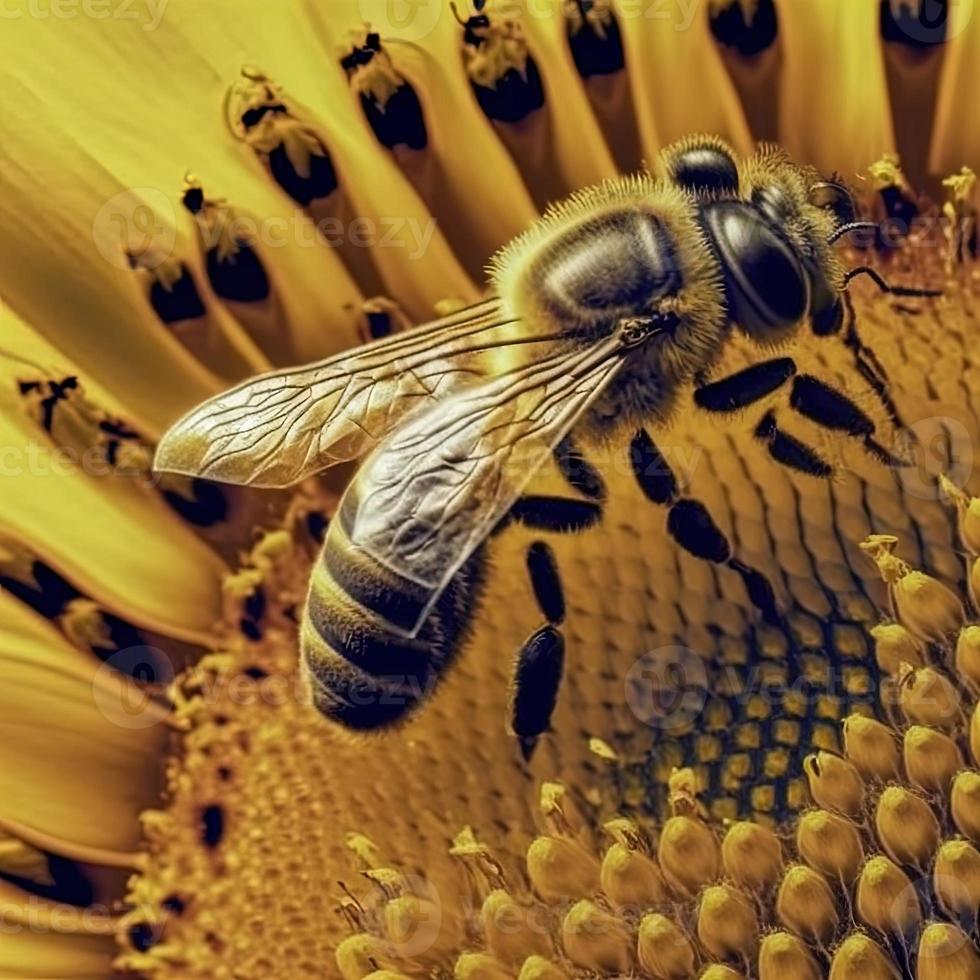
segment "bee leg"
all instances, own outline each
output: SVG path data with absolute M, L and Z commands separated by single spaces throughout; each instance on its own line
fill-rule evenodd
M 857 324 L 857 316 L 850 293 L 844 292 L 844 301 L 847 311 L 847 325 L 843 339 L 845 345 L 853 354 L 857 370 L 875 393 L 891 423 L 898 429 L 911 432 L 906 425 L 889 390 L 890 380 L 883 365 L 874 350 L 865 344 L 858 331 Z
M 856 369 L 875 394 L 892 424 L 901 430 L 906 427 L 889 392 L 889 379 L 883 365 L 872 348 L 865 344 L 857 330 L 857 315 L 849 292 L 845 291 L 834 303 L 814 316 L 811 323 L 814 334 L 821 337 L 842 334 L 842 340 L 846 348 L 852 353 Z
M 602 515 L 602 508 L 597 502 L 542 495 L 526 495 L 516 501 L 509 514 L 509 518 L 535 530 L 565 533 L 588 529 L 598 523 Z
M 796 412 L 828 430 L 842 433 L 861 440 L 866 451 L 879 461 L 888 466 L 899 467 L 910 465 L 897 457 L 875 439 L 876 427 L 872 419 L 854 402 L 844 394 L 815 376 L 803 374 L 794 378 L 789 404 Z
M 518 656 L 515 672 L 511 707 L 512 729 L 518 740 L 519 748 L 525 761 L 530 761 L 539 739 L 548 729 L 556 703 L 563 672 L 564 658 L 564 639 L 561 632 L 551 625 L 546 624 L 533 633 L 525 643 Z
M 886 280 L 875 270 L 868 266 L 859 266 L 848 271 L 844 277 L 843 292 L 848 312 L 848 326 L 844 339 L 845 344 L 854 352 L 858 369 L 875 391 L 894 425 L 899 428 L 906 429 L 887 390 L 888 377 L 875 352 L 862 341 L 857 331 L 856 316 L 848 289 L 851 282 L 858 277 L 865 276 L 871 280 L 881 293 L 900 297 L 937 298 L 943 295 L 941 290 L 893 285 Z
M 557 699 L 562 677 L 564 656 L 564 638 L 559 628 L 565 617 L 566 608 L 563 589 L 554 553 L 546 543 L 537 540 L 527 550 L 526 563 L 533 591 L 540 610 L 547 622 L 530 636 L 518 654 L 515 671 L 511 707 L 511 726 L 525 761 L 529 761 L 541 735 L 548 730 Z
M 769 410 L 763 417 L 755 429 L 755 437 L 765 444 L 771 457 L 777 462 L 786 467 L 819 478 L 830 478 L 834 469 L 817 452 L 795 437 L 781 430 L 776 423 L 774 411 Z
M 550 624 L 557 627 L 564 621 L 566 608 L 563 589 L 554 553 L 550 546 L 541 540 L 530 544 L 526 558 L 527 568 L 537 603 L 542 614 Z
M 752 602 L 768 622 L 776 623 L 780 620 L 773 587 L 763 574 L 734 557 L 730 543 L 724 533 L 716 524 L 705 506 L 698 501 L 682 496 L 675 476 L 668 463 L 647 432 L 641 429 L 631 442 L 630 457 L 635 476 L 648 499 L 657 504 L 668 507 L 667 528 L 672 537 L 687 551 L 697 557 L 718 565 L 725 565 L 740 575 Z
M 590 463 L 576 446 L 570 436 L 566 436 L 556 447 L 554 453 L 557 466 L 570 486 L 592 500 L 603 502 L 606 498 L 606 489 L 605 484 L 598 470 Z
M 734 412 L 758 401 L 779 389 L 796 374 L 797 369 L 793 359 L 786 357 L 780 357 L 758 363 L 736 373 L 712 382 L 701 385 L 694 392 L 694 401 L 701 408 L 711 412 L 722 413 Z

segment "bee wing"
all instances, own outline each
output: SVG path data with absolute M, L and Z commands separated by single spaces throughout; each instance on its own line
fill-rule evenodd
M 175 424 L 163 437 L 156 452 L 153 468 L 223 482 L 269 488 L 287 487 L 327 467 L 362 456 L 376 446 L 408 412 L 445 396 L 448 391 L 483 374 L 478 363 L 479 354 L 499 345 L 493 331 L 503 325 L 498 300 L 489 300 L 453 315 L 311 365 L 266 374 L 250 380 L 199 405 Z
M 456 572 L 509 511 L 536 470 L 616 374 L 622 363 L 623 341 L 616 335 L 587 347 L 569 346 L 545 358 L 518 367 L 474 388 L 464 390 L 406 421 L 366 462 L 341 503 L 339 520 L 353 547 L 363 549 L 403 580 L 405 601 L 393 626 L 413 637 Z

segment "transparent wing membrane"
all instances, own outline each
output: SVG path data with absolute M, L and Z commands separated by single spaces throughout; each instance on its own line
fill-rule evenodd
M 558 443 L 617 373 L 627 344 L 619 333 L 586 347 L 569 345 L 546 357 L 506 372 L 475 388 L 462 391 L 413 417 L 387 439 L 363 466 L 350 492 L 346 512 L 351 542 L 410 583 L 419 597 L 417 621 L 405 632 L 414 636 L 451 579 L 496 525 L 505 517 L 533 475 Z
M 213 398 L 191 411 L 165 434 L 157 450 L 153 468 L 224 482 L 270 488 L 286 487 L 332 465 L 359 457 L 373 449 L 408 413 L 439 400 L 462 385 L 473 385 L 486 377 L 486 365 L 480 355 L 510 344 L 536 342 L 542 338 L 502 339 L 499 329 L 508 323 L 501 318 L 499 301 L 492 299 L 450 316 L 309 366 L 261 375 Z

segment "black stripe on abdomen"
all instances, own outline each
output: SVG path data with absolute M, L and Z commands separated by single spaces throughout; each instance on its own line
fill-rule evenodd
M 389 623 L 408 632 L 415 629 L 430 598 L 430 593 L 423 587 L 385 568 L 366 552 L 351 545 L 338 535 L 331 535 L 321 553 L 321 564 L 338 585 L 358 603 L 385 619 Z

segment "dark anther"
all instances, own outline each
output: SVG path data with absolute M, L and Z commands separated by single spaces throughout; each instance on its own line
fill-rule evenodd
M 47 619 L 53 619 L 60 615 L 70 601 L 79 597 L 80 593 L 65 579 L 50 567 L 39 561 L 33 561 L 30 567 L 30 583 L 10 576 L 0 575 L 0 587 L 17 599 L 23 602 Z
M 130 945 L 139 952 L 146 952 L 154 946 L 159 940 L 158 930 L 152 925 L 146 922 L 136 923 L 129 927 L 127 935 Z
M 504 123 L 516 123 L 521 121 L 544 105 L 544 91 L 540 73 L 533 59 L 528 57 L 523 76 L 516 68 L 509 68 L 492 88 L 473 82 L 472 87 L 479 105 L 489 119 Z
M 241 124 L 246 130 L 251 129 L 258 125 L 266 115 L 285 115 L 288 111 L 285 105 L 278 103 L 263 105 L 244 111 L 240 117 Z
M 539 70 L 533 58 L 523 49 L 523 57 L 517 58 L 513 52 L 523 48 L 525 42 L 514 26 L 506 21 L 496 26 L 483 11 L 484 4 L 476 5 L 477 14 L 463 21 L 454 3 L 453 13 L 464 29 L 463 39 L 468 65 L 478 59 L 487 60 L 487 51 L 492 47 L 500 47 L 502 64 L 510 64 L 489 84 L 480 84 L 471 74 L 471 85 L 477 100 L 487 117 L 495 121 L 507 123 L 519 122 L 544 105 L 544 89 Z
M 187 266 L 181 262 L 179 267 L 181 275 L 168 289 L 159 279 L 152 282 L 149 296 L 151 305 L 163 324 L 172 324 L 205 316 L 206 310 Z
M 320 146 L 321 153 L 311 153 L 309 157 L 309 176 L 304 176 L 298 173 L 290 160 L 284 144 L 280 144 L 269 153 L 270 170 L 277 183 L 294 201 L 304 206 L 315 200 L 327 197 L 338 187 L 338 178 L 330 156 L 325 147 Z
M 224 813 L 221 805 L 210 805 L 202 809 L 200 817 L 201 839 L 202 843 L 210 849 L 216 848 L 221 842 L 224 832 Z
M 577 0 L 569 10 L 567 18 L 567 28 L 569 47 L 580 77 L 587 79 L 596 76 L 609 75 L 621 71 L 625 65 L 623 41 L 618 21 L 610 8 L 605 7 L 599 8 L 593 0 Z
M 110 465 L 117 466 L 119 462 L 119 451 L 124 443 L 139 440 L 139 434 L 120 421 L 111 419 L 105 419 L 99 422 L 98 430 L 106 436 L 105 448 L 106 458 Z
M 740 0 L 733 0 L 709 15 L 711 31 L 718 42 L 737 51 L 745 57 L 751 57 L 762 53 L 774 43 L 778 35 L 778 18 L 774 0 L 759 0 L 754 5 L 745 3 Z
M 319 511 L 312 511 L 307 514 L 305 519 L 307 531 L 316 543 L 322 543 L 325 537 L 329 524 L 329 520 L 326 515 Z
M 884 41 L 903 45 L 916 50 L 926 50 L 946 42 L 949 26 L 949 0 L 903 0 L 899 4 L 892 0 L 880 0 L 880 34 Z
M 41 424 L 45 431 L 51 433 L 55 414 L 58 405 L 68 400 L 70 393 L 79 389 L 79 382 L 77 376 L 67 376 L 59 380 L 23 380 L 18 382 L 18 389 L 21 395 L 38 394 L 44 394 L 37 402 L 41 410 Z
M 192 214 L 197 214 L 202 211 L 206 203 L 203 190 L 200 186 L 189 186 L 184 192 L 182 198 L 182 202 L 185 208 Z
M 237 242 L 237 251 L 223 258 L 218 245 L 208 250 L 206 260 L 207 273 L 212 287 L 217 295 L 227 300 L 243 302 L 255 302 L 265 300 L 270 292 L 270 284 L 262 263 L 252 246 L 244 242 Z
M 370 125 L 378 139 L 385 147 L 392 149 L 399 145 L 404 145 L 414 150 L 424 149 L 428 141 L 427 132 L 421 103 L 415 90 L 408 82 L 404 82 L 389 98 L 383 107 L 373 97 L 361 94 L 361 104 Z
M 174 490 L 163 490 L 163 496 L 167 503 L 183 518 L 198 527 L 210 527 L 226 519 L 228 512 L 228 502 L 223 491 L 218 485 L 195 477 L 190 484 L 191 498 Z
M 256 621 L 260 621 L 262 618 L 266 609 L 266 599 L 264 591 L 261 587 L 257 587 L 245 601 L 244 608 L 247 616 Z
M 389 336 L 393 331 L 393 321 L 390 310 L 385 309 L 366 310 L 365 317 L 369 334 L 372 339 L 380 339 Z
M 893 247 L 895 241 L 889 241 L 889 237 L 893 238 L 904 238 L 908 233 L 913 222 L 919 215 L 919 207 L 915 199 L 906 189 L 893 185 L 882 188 L 879 192 L 879 196 L 883 204 L 890 223 L 888 228 L 879 229 L 876 247 L 881 248 Z
M 422 150 L 427 145 L 427 133 L 421 103 L 412 85 L 396 72 L 382 46 L 379 33 L 372 32 L 367 34 L 362 44 L 356 46 L 340 61 L 349 79 L 361 76 L 358 88 L 361 105 L 369 124 L 380 142 L 389 149 L 403 144 L 414 150 Z M 371 73 L 376 73 L 383 86 L 375 93 L 372 87 Z M 391 88 L 394 81 L 399 83 L 392 93 Z
M 182 914 L 186 908 L 186 901 L 177 894 L 171 894 L 162 901 L 162 907 L 168 911 L 176 915 Z

